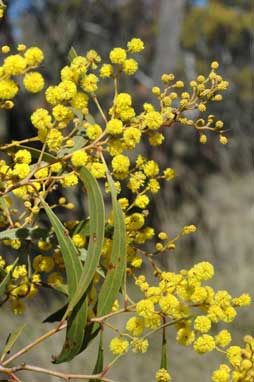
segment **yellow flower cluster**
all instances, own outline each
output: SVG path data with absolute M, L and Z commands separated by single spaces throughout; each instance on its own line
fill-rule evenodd
M 25 45 L 19 45 L 17 49 L 19 53 L 9 55 L 3 59 L 2 65 L 0 67 L 0 107 L 3 108 L 9 109 L 14 106 L 13 99 L 17 94 L 19 90 L 18 82 L 16 80 L 15 76 L 23 76 L 23 85 L 26 90 L 32 93 L 36 93 L 42 90 L 44 86 L 44 80 L 42 75 L 38 72 L 33 70 L 40 65 L 44 58 L 43 52 L 38 47 L 32 47 L 27 49 Z M 10 52 L 10 47 L 6 45 L 1 47 L 1 54 L 7 54 Z
M 213 372 L 212 379 L 215 382 L 224 382 L 228 381 L 241 382 L 248 382 L 254 380 L 254 339 L 251 335 L 244 336 L 245 347 L 241 348 L 240 346 L 230 346 L 226 351 L 226 355 L 229 365 L 225 364 L 221 364 L 219 368 Z
M 136 280 L 136 284 L 144 294 L 144 298 L 137 302 L 136 307 L 136 311 L 137 315 L 132 317 L 127 321 L 126 326 L 127 331 L 132 335 L 136 337 L 143 336 L 146 329 L 155 329 L 160 327 L 164 321 L 170 319 L 169 323 L 175 326 L 176 330 L 176 339 L 179 344 L 186 346 L 193 345 L 193 349 L 198 353 L 206 353 L 216 349 L 221 349 L 227 347 L 231 341 L 231 336 L 229 330 L 222 330 L 215 335 L 208 334 L 212 327 L 219 322 L 230 323 L 236 318 L 236 307 L 251 305 L 251 298 L 247 293 L 233 299 L 228 292 L 224 290 L 215 291 L 211 286 L 201 284 L 213 278 L 214 274 L 213 266 L 208 262 L 201 262 L 196 264 L 188 270 L 183 269 L 179 273 L 167 272 L 162 272 L 158 275 L 159 281 L 157 286 L 150 286 L 144 275 L 140 275 Z M 168 236 L 162 232 L 159 236 L 164 239 Z

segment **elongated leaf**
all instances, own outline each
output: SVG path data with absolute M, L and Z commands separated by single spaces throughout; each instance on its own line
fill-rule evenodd
M 65 155 L 70 154 L 80 149 L 86 145 L 87 141 L 82 135 L 78 135 L 72 138 L 74 145 L 73 146 L 68 148 L 69 147 L 64 148 L 58 152 L 57 157 L 60 158 L 64 156 Z
M 6 275 L 0 284 L 0 296 L 1 296 L 5 293 L 6 289 L 6 288 L 8 285 L 11 279 L 12 271 L 12 270 L 10 271 L 10 272 L 6 274 Z M 15 267 L 19 260 L 19 259 L 18 257 L 12 265 L 12 269 Z
M 82 266 L 78 257 L 78 253 L 67 231 L 58 218 L 43 199 L 40 200 L 53 227 L 60 246 L 64 261 L 67 277 L 69 296 L 70 300 L 73 297 L 76 291 L 82 271 Z M 78 353 L 83 343 L 84 333 L 84 328 L 86 324 L 87 314 L 87 299 L 85 295 L 84 297 L 74 309 L 67 322 L 68 322 L 65 342 L 62 350 L 59 356 L 55 357 L 54 363 L 60 363 L 68 361 L 74 358 Z
M 79 177 L 86 187 L 88 196 L 88 205 L 90 218 L 89 225 L 90 235 L 86 259 L 79 282 L 74 295 L 71 299 L 67 310 L 66 315 L 71 311 L 86 292 L 94 276 L 98 266 L 102 248 L 104 239 L 105 216 L 103 198 L 100 189 L 96 180 L 86 168 L 82 167 L 80 171 Z
M 167 370 L 168 366 L 168 362 L 167 345 L 167 341 L 165 337 L 165 333 L 163 329 L 162 349 L 161 350 L 161 361 L 160 368 L 163 368 Z
M 103 336 L 103 331 L 101 331 L 100 334 L 100 340 L 99 345 L 97 358 L 95 366 L 93 372 L 94 375 L 97 374 L 101 373 L 103 371 L 104 363 L 104 353 Z M 100 382 L 98 379 L 94 380 L 95 379 L 90 379 L 89 382 Z
M 119 292 L 121 285 L 126 266 L 126 235 L 124 219 L 122 210 L 118 201 L 117 200 L 117 195 L 112 177 L 108 172 L 107 177 L 112 197 L 114 224 L 112 251 L 110 264 L 103 284 L 98 298 L 98 302 L 97 315 L 100 316 L 104 315 L 111 311 L 112 306 Z
M 61 321 L 64 314 L 67 308 L 68 304 L 65 304 L 64 306 L 58 309 L 58 310 L 51 314 L 43 320 L 43 323 L 48 323 L 48 322 L 52 323 L 55 322 L 59 322 Z
M 69 51 L 68 53 L 68 57 L 67 55 L 69 63 L 71 63 L 76 56 L 77 58 L 77 53 L 74 47 L 72 46 Z
M 86 218 L 88 219 L 82 220 L 80 221 L 74 229 L 72 234 L 79 234 L 83 236 L 89 236 L 90 234 L 90 218 Z
M 66 333 L 66 337 L 64 345 L 60 355 L 59 355 L 54 359 L 53 363 L 58 364 L 72 360 L 79 353 L 83 343 L 84 333 L 85 328 L 87 320 L 88 300 L 86 296 L 84 296 L 75 307 L 70 316 L 68 320 L 67 330 Z
M 0 240 L 8 239 L 15 240 L 19 239 L 20 240 L 32 240 L 42 238 L 46 239 L 49 235 L 49 234 L 48 230 L 40 228 L 16 228 L 12 229 L 8 229 L 1 232 L 0 233 Z
M 27 324 L 22 324 L 24 325 L 19 326 L 14 332 L 9 335 L 3 350 L 3 352 L 1 356 L 1 361 L 3 361 L 5 357 L 11 350 L 22 333 L 26 325 Z

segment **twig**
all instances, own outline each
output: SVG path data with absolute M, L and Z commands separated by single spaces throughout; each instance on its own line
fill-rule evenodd
M 67 381 L 69 381 L 72 379 L 89 379 L 98 380 L 98 379 L 105 382 L 114 382 L 113 380 L 106 378 L 103 377 L 102 373 L 92 375 L 88 374 L 77 374 L 65 373 L 35 366 L 23 363 L 23 364 L 10 368 L 6 368 L 0 365 L 0 372 L 5 373 L 3 374 L 12 375 L 15 371 L 15 373 L 21 371 L 29 371 L 37 373 L 49 375 L 63 379 Z
M 16 359 L 27 352 L 34 347 L 48 338 L 67 327 L 67 323 L 65 323 L 60 326 L 58 326 L 55 328 L 46 333 L 29 344 L 17 352 L 1 364 L 4 366 L 8 365 L 10 363 L 14 360 Z

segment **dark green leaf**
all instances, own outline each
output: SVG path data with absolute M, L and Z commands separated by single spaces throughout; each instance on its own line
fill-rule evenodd
M 22 333 L 26 325 L 27 324 L 22 324 L 24 325 L 19 326 L 15 331 L 8 336 L 6 343 L 4 347 L 3 352 L 1 356 L 1 361 L 3 361 L 5 357 L 11 350 Z
M 117 195 L 112 177 L 108 172 L 107 174 L 108 182 L 112 197 L 113 210 L 114 224 L 114 228 L 112 250 L 111 260 L 109 266 L 104 283 L 103 283 L 98 299 L 98 304 L 97 315 L 102 316 L 110 312 L 113 304 L 118 295 L 120 289 L 124 274 L 126 265 L 126 237 L 125 224 L 123 215 L 122 210 L 118 201 L 117 200 Z
M 18 257 L 12 265 L 12 270 L 8 273 L 6 275 L 0 284 L 0 296 L 1 296 L 5 293 L 6 289 L 6 288 L 8 285 L 11 279 L 12 271 L 15 267 L 19 260 L 19 259 Z
M 43 323 L 51 322 L 49 323 L 57 322 L 61 321 L 64 314 L 67 308 L 68 304 L 65 304 L 65 305 L 47 317 L 43 320 Z
M 41 239 L 39 238 L 45 239 L 49 237 L 49 233 L 48 229 L 36 228 L 15 228 L 13 229 L 8 229 L 4 231 L 0 232 L 0 240 L 8 239 L 15 240 L 30 240 Z
M 69 297 L 69 299 L 72 299 L 77 289 L 82 271 L 82 266 L 78 256 L 78 253 L 66 229 L 58 218 L 43 199 L 40 200 L 50 221 L 54 229 L 64 260 L 67 278 Z M 74 358 L 78 353 L 83 343 L 84 332 L 84 328 L 86 324 L 87 310 L 87 299 L 85 295 L 83 299 L 75 307 L 68 318 L 68 323 L 65 342 L 62 350 L 59 356 L 55 358 L 55 363 L 59 363 L 68 361 Z
M 105 218 L 103 198 L 100 189 L 96 180 L 86 168 L 82 167 L 79 175 L 86 188 L 88 196 L 88 206 L 90 218 L 89 224 L 90 234 L 86 259 L 76 291 L 70 302 L 66 315 L 70 312 L 86 292 L 94 276 L 98 266 L 104 239 L 104 232 Z
M 86 326 L 87 318 L 88 304 L 88 300 L 85 294 L 83 297 L 75 307 L 68 319 L 68 323 L 67 328 L 65 342 L 62 350 L 60 354 L 54 359 L 53 363 L 58 364 L 69 361 L 75 357 L 79 353 L 83 343 L 84 335 L 84 331 Z

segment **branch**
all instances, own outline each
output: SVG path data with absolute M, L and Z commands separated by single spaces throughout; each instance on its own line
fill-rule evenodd
M 53 335 L 62 330 L 65 328 L 66 328 L 67 324 L 65 323 L 64 323 L 63 324 L 59 326 L 59 325 L 55 328 L 46 333 L 29 344 L 17 352 L 12 356 L 2 363 L 3 366 L 5 366 L 12 362 L 14 360 L 24 354 L 37 345 Z
M 67 381 L 69 381 L 72 379 L 84 379 L 84 380 L 88 379 L 98 380 L 98 379 L 105 382 L 114 382 L 113 380 L 106 378 L 103 377 L 102 373 L 92 375 L 88 374 L 73 374 L 60 372 L 27 364 L 24 363 L 20 365 L 10 368 L 6 368 L 0 365 L 0 372 L 5 373 L 3 374 L 11 375 L 19 371 L 29 371 L 37 373 L 49 375 L 63 379 Z

